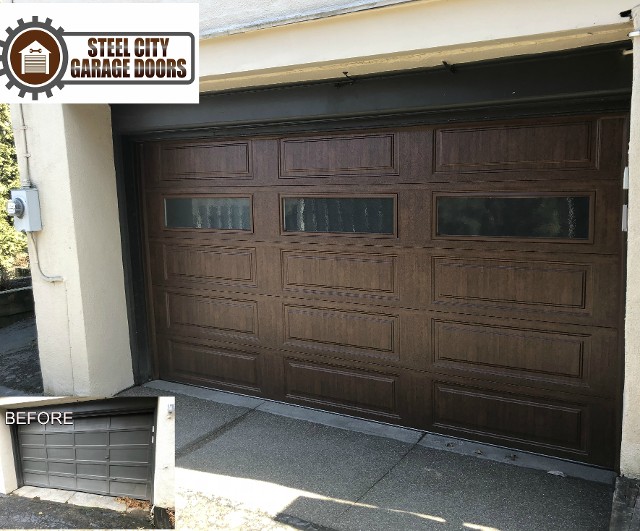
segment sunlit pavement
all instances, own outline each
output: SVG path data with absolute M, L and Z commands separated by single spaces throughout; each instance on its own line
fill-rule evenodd
M 437 449 L 426 446 L 420 432 L 235 395 L 164 382 L 155 382 L 121 393 L 129 396 L 176 395 L 176 508 L 178 529 L 306 530 L 452 530 L 608 530 L 613 490 L 611 484 L 594 482 Z

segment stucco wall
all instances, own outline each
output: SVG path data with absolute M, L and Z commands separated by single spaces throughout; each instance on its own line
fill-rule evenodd
M 82 314 L 88 361 L 88 387 L 78 394 L 99 396 L 111 394 L 133 385 L 132 366 L 125 292 L 121 242 L 113 151 L 110 110 L 108 105 L 64 105 L 63 110 L 66 143 L 76 246 L 83 251 L 76 254 L 82 300 Z
M 159 397 L 156 421 L 156 447 L 154 479 L 154 504 L 159 507 L 168 508 L 175 508 L 175 503 L 175 411 L 169 412 L 170 404 L 175 408 L 175 397 Z
M 0 422 L 0 494 L 8 494 L 17 488 L 17 477 L 14 460 L 10 426 L 6 425 L 3 418 Z M 4 410 L 0 409 L 0 414 L 4 416 Z
M 623 0 L 565 0 L 538 0 L 526 3 L 509 0 L 448 0 L 409 2 L 387 7 L 238 34 L 221 36 L 201 41 L 200 50 L 201 90 L 207 91 L 258 85 L 340 77 L 345 69 L 352 75 L 435 66 L 445 61 L 455 63 L 572 48 L 625 39 L 630 24 L 618 14 L 630 6 Z
M 15 136 L 22 178 L 29 173 L 32 181 L 39 191 L 43 224 L 43 230 L 35 234 L 38 249 L 37 259 L 45 275 L 63 277 L 61 282 L 47 282 L 38 272 L 34 243 L 29 241 L 29 251 L 33 267 L 33 285 L 41 364 L 45 395 L 110 395 L 132 385 L 133 381 L 125 296 L 109 106 L 105 105 L 23 105 L 28 146 L 24 142 L 22 133 Z M 20 127 L 21 117 L 18 106 L 12 106 L 11 112 L 14 127 Z M 28 173 L 25 155 L 27 150 L 31 153 Z
M 625 377 L 623 407 L 623 423 L 621 453 L 621 473 L 626 476 L 640 478 L 640 270 L 637 266 L 640 261 L 640 37 L 634 37 L 634 71 L 629 150 L 629 166 L 630 178 L 629 201 L 627 279 L 625 337 Z M 634 9 L 634 21 L 636 27 L 640 27 L 640 5 Z

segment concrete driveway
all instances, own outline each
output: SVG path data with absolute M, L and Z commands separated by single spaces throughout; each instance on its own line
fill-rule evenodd
M 164 382 L 155 382 L 121 393 L 127 396 L 176 395 L 176 508 L 178 529 L 306 530 L 426 530 L 537 531 L 542 530 L 583 531 L 608 530 L 613 489 L 611 473 L 596 473 L 581 467 L 488 446 L 435 437 L 417 431 L 246 397 Z M 591 481 L 569 476 L 573 474 L 599 480 Z M 522 467 L 521 462 L 540 469 Z

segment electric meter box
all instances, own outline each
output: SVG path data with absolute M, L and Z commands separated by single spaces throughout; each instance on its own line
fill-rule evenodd
M 36 232 L 42 230 L 42 226 L 38 190 L 34 188 L 25 188 L 11 191 L 11 200 L 15 202 L 22 201 L 24 210 L 22 217 L 14 216 L 14 226 L 16 230 L 27 232 Z

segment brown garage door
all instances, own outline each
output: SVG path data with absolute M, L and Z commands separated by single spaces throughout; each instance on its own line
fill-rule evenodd
M 151 305 L 160 378 L 241 392 L 539 452 L 614 468 L 615 464 L 620 379 L 621 189 L 624 116 L 600 115 L 275 137 L 151 142 L 143 144 L 141 162 L 144 184 Z

